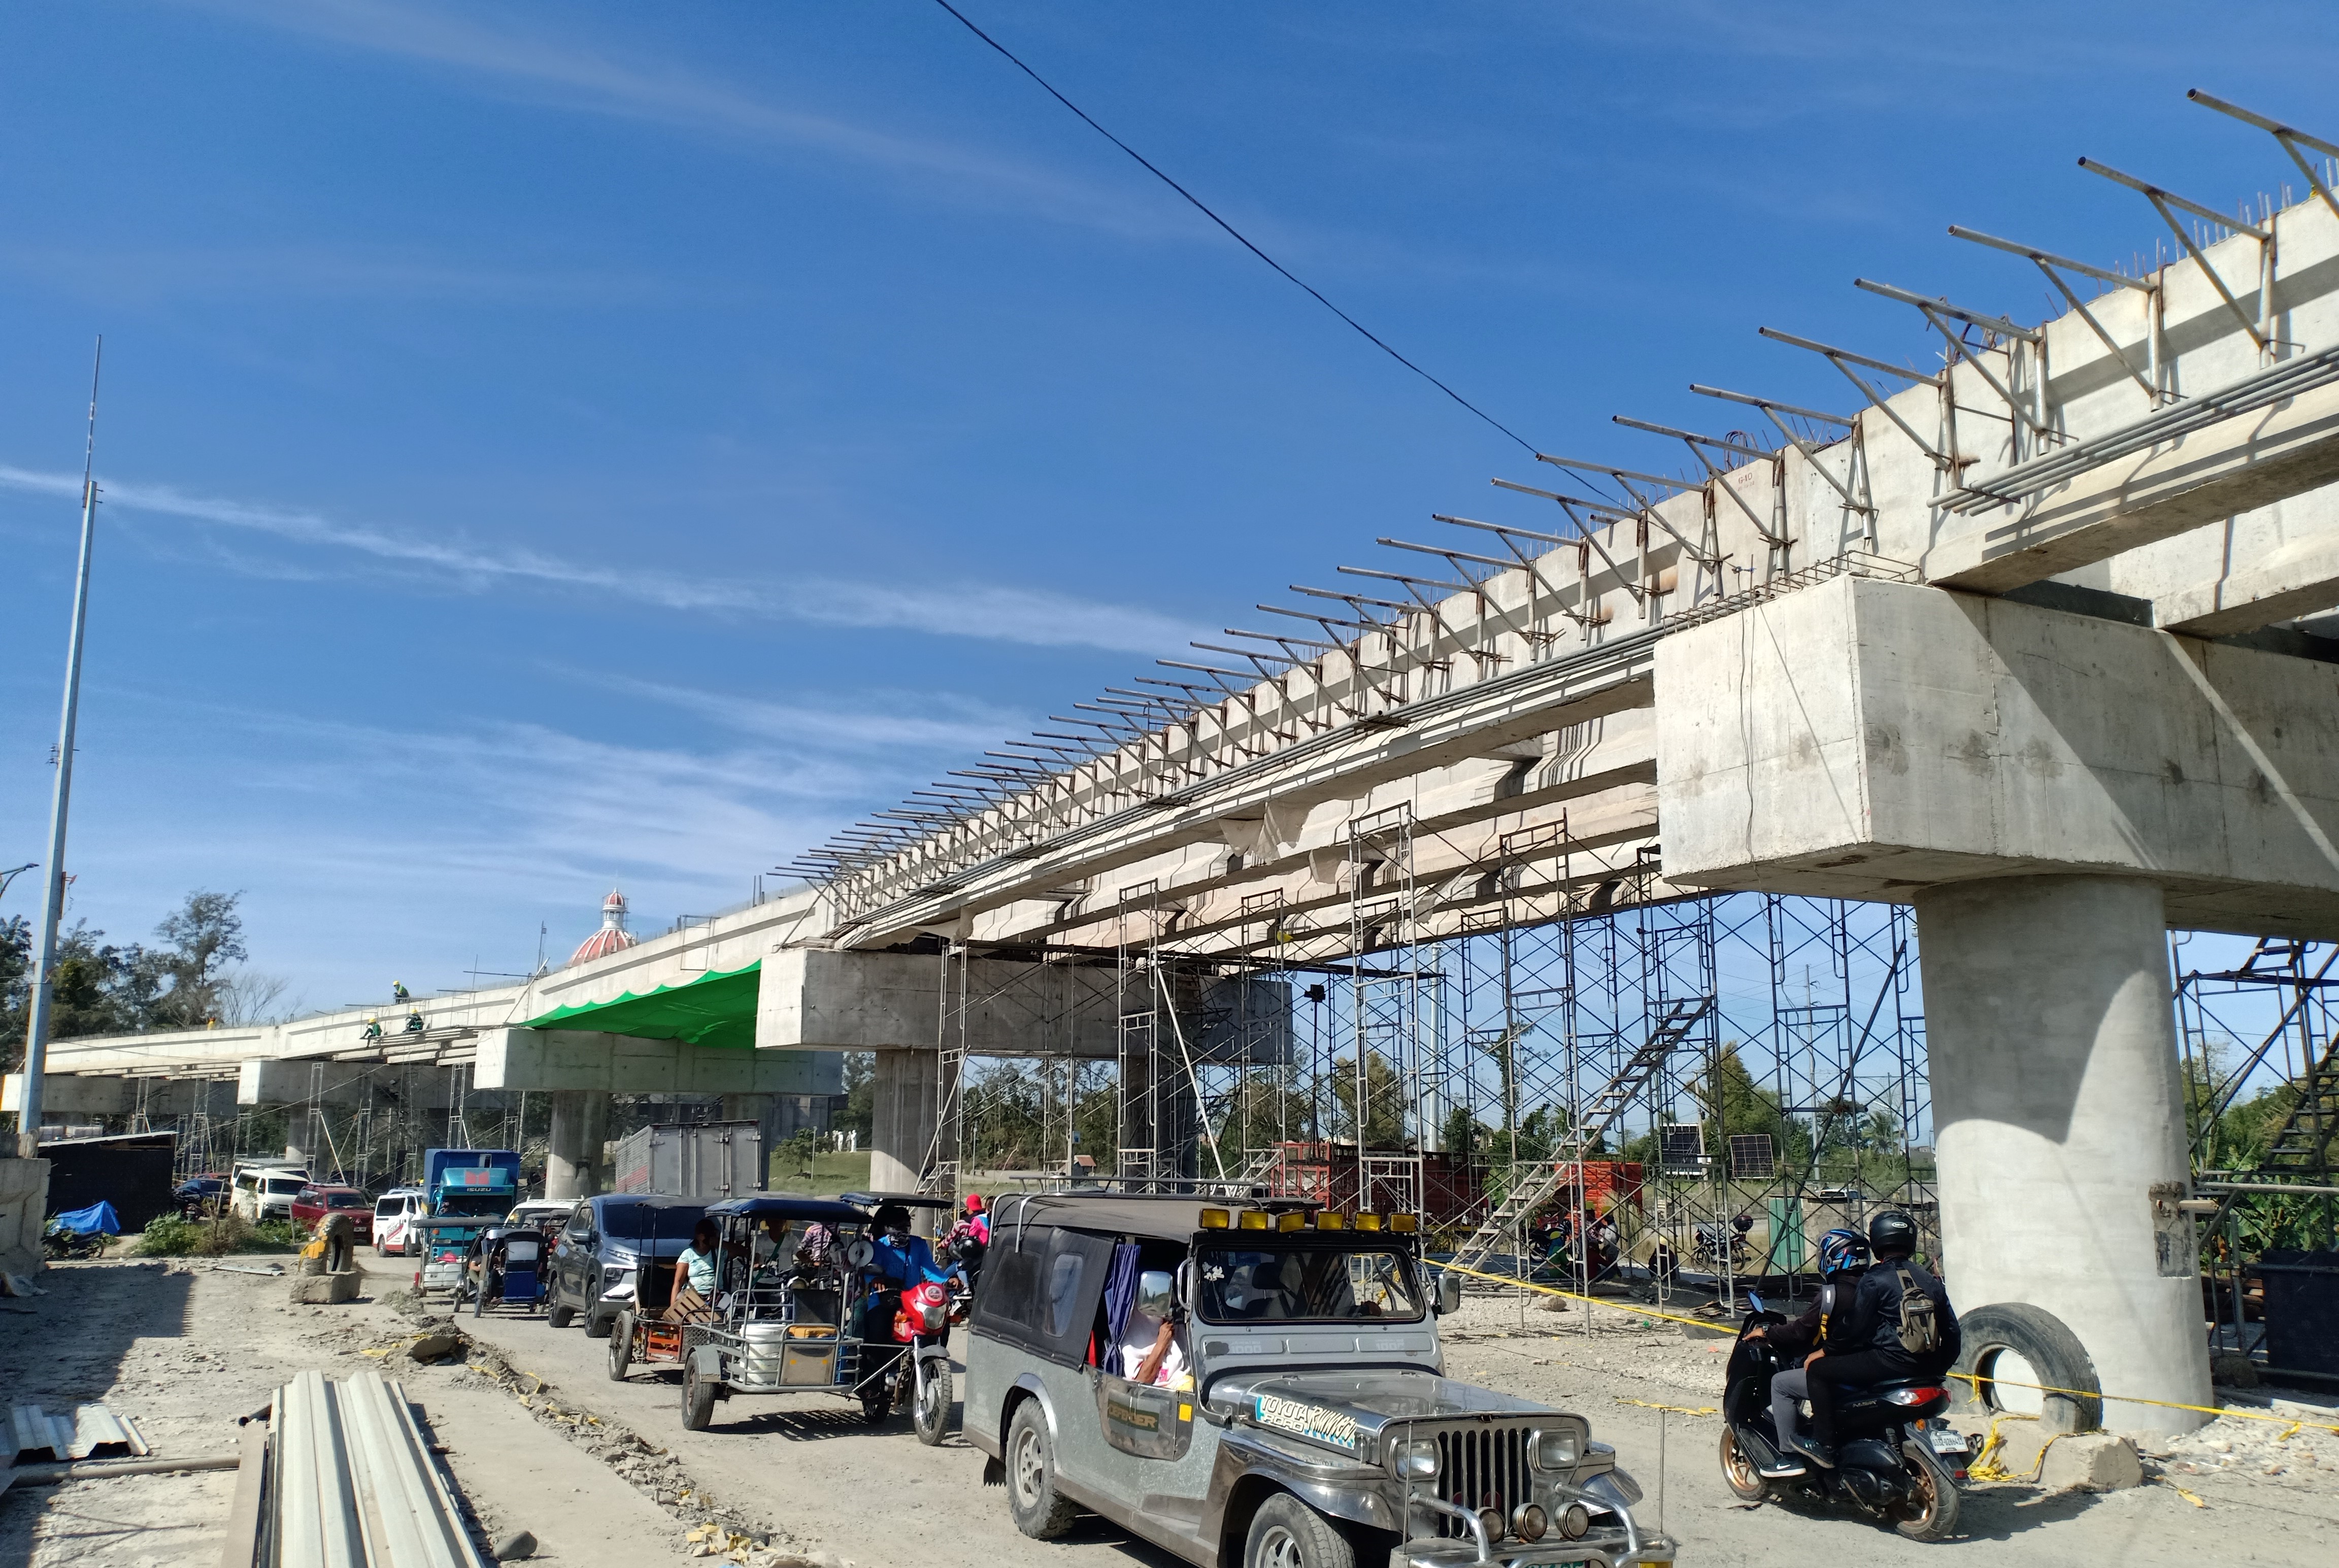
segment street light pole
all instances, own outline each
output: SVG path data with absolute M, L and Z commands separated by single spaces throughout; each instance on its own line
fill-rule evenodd
M 100 336 L 94 365 L 85 456 L 81 537 L 57 756 L 51 831 L 34 983 L 30 997 L 18 1117 L 18 1154 L 25 1159 L 38 1159 L 46 1045 L 53 998 L 59 928 L 66 887 L 64 856 L 97 491 L 94 479 L 94 445 L 103 340 Z

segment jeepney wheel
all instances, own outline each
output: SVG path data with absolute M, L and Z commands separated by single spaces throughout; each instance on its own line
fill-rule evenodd
M 608 1346 L 607 1363 L 609 1378 L 617 1381 L 626 1381 L 629 1370 L 634 1327 L 633 1315 L 628 1311 L 620 1311 L 614 1324 Z
M 1247 1542 L 1244 1568 L 1356 1568 L 1353 1543 L 1319 1514 L 1288 1494 L 1278 1494 L 1263 1503 L 1253 1518 Z
M 705 1431 L 710 1424 L 716 1392 L 715 1385 L 701 1376 L 695 1357 L 686 1354 L 682 1386 L 683 1425 L 688 1431 Z
M 913 1422 L 919 1442 L 929 1446 L 939 1445 L 947 1435 L 953 1395 L 952 1376 L 946 1362 L 939 1361 L 925 1376 L 922 1395 L 918 1398 L 913 1414 Z
M 1762 1476 L 1739 1440 L 1732 1425 L 1725 1422 L 1722 1427 L 1720 1443 L 1720 1464 L 1726 1484 L 1742 1502 L 1758 1504 L 1768 1500 L 1772 1493 L 1770 1482 Z
M 1011 1516 L 1020 1532 L 1035 1540 L 1058 1539 L 1071 1528 L 1078 1514 L 1077 1506 L 1061 1496 L 1056 1488 L 1045 1418 L 1036 1399 L 1028 1398 L 1018 1405 L 1004 1445 Z

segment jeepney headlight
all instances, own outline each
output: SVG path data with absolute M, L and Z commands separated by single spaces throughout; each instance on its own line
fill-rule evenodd
M 1582 1503 L 1571 1503 L 1563 1510 L 1559 1523 L 1561 1533 L 1567 1540 L 1578 1540 L 1588 1532 L 1590 1527 L 1590 1513 Z
M 1578 1434 L 1571 1427 L 1535 1430 L 1530 1435 L 1529 1457 L 1531 1465 L 1537 1470 L 1556 1471 L 1572 1468 L 1579 1459 Z
M 1441 1460 L 1438 1446 L 1435 1439 L 1410 1439 L 1395 1444 L 1391 1451 L 1389 1467 L 1401 1480 L 1434 1480 L 1441 1470 Z
M 1548 1530 L 1549 1521 L 1546 1511 L 1538 1504 L 1525 1504 L 1514 1510 L 1511 1521 L 1512 1531 L 1521 1541 L 1531 1543 L 1540 1540 Z

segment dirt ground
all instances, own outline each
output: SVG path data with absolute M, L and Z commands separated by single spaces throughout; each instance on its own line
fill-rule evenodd
M 455 1320 L 474 1344 L 446 1365 L 416 1364 L 407 1348 L 423 1328 L 400 1291 L 411 1267 L 367 1257 L 370 1298 L 344 1307 L 290 1307 L 286 1282 L 192 1263 L 67 1265 L 42 1275 L 47 1296 L 10 1303 L 0 1325 L 0 1386 L 8 1404 L 104 1402 L 137 1420 L 160 1455 L 231 1453 L 239 1416 L 256 1410 L 291 1374 L 311 1366 L 336 1376 L 379 1366 L 421 1405 L 482 1543 L 523 1527 L 540 1538 L 535 1562 L 597 1568 L 707 1557 L 809 1568 L 1170 1568 L 1172 1558 L 1092 1519 L 1059 1543 L 1031 1543 L 1012 1528 L 1002 1491 L 981 1484 L 982 1457 L 955 1435 L 938 1450 L 921 1447 L 903 1424 L 873 1432 L 842 1402 L 814 1395 L 719 1404 L 712 1430 L 686 1434 L 671 1373 L 609 1382 L 603 1342 L 522 1316 Z M 1976 1485 L 1965 1496 L 1963 1541 L 1921 1547 L 1859 1520 L 1734 1506 L 1715 1465 L 1719 1383 L 1726 1345 L 1597 1309 L 1589 1336 L 1580 1317 L 1475 1297 L 1446 1324 L 1453 1375 L 1583 1412 L 1648 1490 L 1647 1514 L 1681 1539 L 1683 1564 L 1801 1563 L 1852 1554 L 1874 1563 L 1965 1561 L 1999 1566 L 2118 1562 L 2130 1568 L 2206 1562 L 2288 1563 L 2332 1560 L 2339 1548 L 2339 1437 L 2227 1417 L 2153 1455 L 2147 1486 L 2104 1494 L 2050 1494 L 2017 1483 Z M 124 1568 L 216 1563 L 235 1478 L 226 1472 L 151 1475 L 15 1489 L 0 1496 L 0 1568 L 71 1563 Z

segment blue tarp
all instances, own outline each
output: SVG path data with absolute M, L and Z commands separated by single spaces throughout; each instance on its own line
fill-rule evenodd
M 86 1208 L 56 1215 L 50 1222 L 50 1228 L 85 1235 L 96 1233 L 113 1236 L 121 1235 L 121 1227 L 115 1210 L 110 1202 L 102 1200 Z

